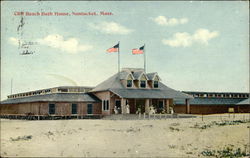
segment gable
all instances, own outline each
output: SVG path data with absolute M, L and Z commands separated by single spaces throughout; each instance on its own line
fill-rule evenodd
M 131 74 L 129 74 L 127 80 L 133 80 L 133 78 Z
M 157 74 L 154 78 L 154 81 L 159 81 L 160 80 L 158 75 Z
M 141 78 L 139 79 L 142 80 L 147 80 L 146 76 L 144 75 L 146 74 L 142 74 Z

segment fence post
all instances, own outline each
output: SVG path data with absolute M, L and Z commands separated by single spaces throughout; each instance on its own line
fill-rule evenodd
M 202 122 L 203 120 L 203 113 L 202 115 Z

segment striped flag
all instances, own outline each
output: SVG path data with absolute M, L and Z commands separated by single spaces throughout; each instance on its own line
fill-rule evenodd
M 144 52 L 144 46 L 143 46 L 138 49 L 132 49 L 132 54 L 143 54 Z
M 119 48 L 119 43 L 114 46 L 108 49 L 107 50 L 108 53 L 117 52 L 118 52 Z

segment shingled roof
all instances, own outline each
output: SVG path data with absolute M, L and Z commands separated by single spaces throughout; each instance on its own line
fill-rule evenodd
M 155 72 L 152 73 L 148 73 L 146 74 L 149 80 L 153 80 L 154 76 L 158 74 Z
M 235 105 L 245 99 L 243 98 L 195 98 L 191 100 L 190 101 L 190 105 Z M 185 105 L 185 100 L 175 100 L 175 104 L 178 105 Z
M 250 105 L 250 98 L 248 98 L 244 100 L 236 104 L 239 105 Z
M 143 73 L 143 71 L 136 71 L 138 72 L 134 72 L 132 73 L 134 77 L 134 79 L 139 80 L 139 78 Z
M 98 102 L 100 101 L 98 98 L 91 94 L 83 93 L 51 93 L 53 94 L 48 94 L 32 96 L 25 97 L 12 99 L 8 99 L 1 101 L 1 104 L 12 104 L 19 103 L 36 102 Z
M 91 92 L 106 91 L 110 91 L 123 98 L 153 98 L 163 98 L 161 99 L 174 98 L 187 99 L 194 98 L 191 96 L 186 94 L 179 91 L 177 91 L 168 87 L 159 81 L 159 88 L 155 89 L 148 89 L 132 88 L 128 88 L 124 86 L 121 82 L 119 76 L 119 72 L 108 79 L 96 86 Z

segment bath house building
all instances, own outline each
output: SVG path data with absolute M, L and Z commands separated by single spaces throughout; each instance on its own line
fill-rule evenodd
M 170 109 L 173 108 L 174 99 L 183 100 L 187 106 L 187 111 L 189 108 L 189 100 L 193 98 L 192 96 L 170 88 L 161 82 L 161 78 L 156 72 L 150 73 L 145 73 L 143 69 L 131 68 L 125 68 L 120 72 L 112 76 L 95 87 L 58 87 L 34 91 L 10 95 L 6 100 L 2 101 L 0 106 L 1 114 L 20 114 L 43 115 L 57 115 L 61 116 L 66 115 L 110 115 L 116 112 L 122 114 L 129 113 L 134 114 L 137 112 L 144 113 L 149 113 L 149 109 L 152 105 L 156 110 L 156 112 L 170 113 Z
M 50 116 L 98 116 L 111 115 L 116 113 L 123 114 L 149 113 L 150 108 L 154 107 L 156 113 L 170 113 L 174 111 L 176 113 L 199 114 L 228 113 L 226 112 L 250 112 L 249 93 L 238 93 L 208 92 L 178 91 L 171 88 L 162 83 L 160 77 L 157 72 L 145 73 L 144 69 L 134 68 L 124 68 L 120 72 L 115 74 L 95 87 L 69 86 L 64 86 L 45 89 L 9 95 L 6 100 L 1 101 L 0 110 L 0 115 L 27 115 Z

